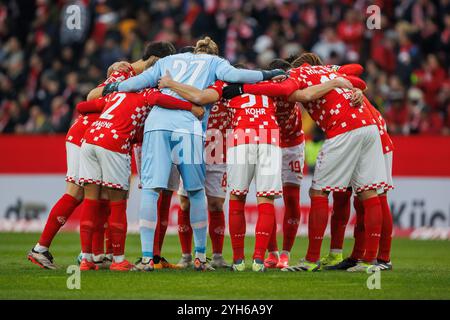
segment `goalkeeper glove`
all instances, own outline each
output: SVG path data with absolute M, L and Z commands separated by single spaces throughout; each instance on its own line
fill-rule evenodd
M 102 96 L 105 96 L 113 92 L 114 92 L 118 91 L 118 87 L 120 83 L 121 82 L 114 82 L 105 85 L 104 88 L 102 92 Z
M 222 97 L 226 99 L 231 99 L 237 96 L 239 96 L 243 94 L 243 85 L 241 84 L 230 84 L 223 88 L 223 90 Z
M 269 80 L 275 77 L 280 76 L 287 76 L 286 72 L 284 70 L 278 69 L 274 69 L 272 70 L 262 70 L 263 78 L 263 80 Z

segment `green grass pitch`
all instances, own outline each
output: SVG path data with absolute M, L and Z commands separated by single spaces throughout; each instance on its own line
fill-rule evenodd
M 368 274 L 351 274 L 343 272 L 291 273 L 270 270 L 265 273 L 254 273 L 250 270 L 243 273 L 234 273 L 228 270 L 223 270 L 207 273 L 201 273 L 190 270 L 165 270 L 148 273 L 115 273 L 103 271 L 81 273 L 81 290 L 69 290 L 66 285 L 67 278 L 66 269 L 68 265 L 74 264 L 79 251 L 78 233 L 61 233 L 55 240 L 51 250 L 60 269 L 55 271 L 41 269 L 25 259 L 27 252 L 37 240 L 38 234 L 0 233 L 0 299 L 450 299 L 450 241 L 416 241 L 404 239 L 393 239 L 393 254 L 394 272 L 381 272 L 381 290 L 369 290 L 366 285 Z M 164 255 L 170 262 L 176 262 L 181 254 L 177 236 L 168 236 L 165 242 Z M 130 234 L 127 243 L 127 256 L 132 262 L 139 254 L 139 236 Z M 297 238 L 291 260 L 295 262 L 305 254 L 306 238 Z M 247 253 L 249 266 L 254 239 L 250 237 L 247 241 Z M 229 238 L 225 238 L 225 257 L 230 262 L 231 252 Z M 352 240 L 345 240 L 346 255 L 352 246 Z M 330 240 L 326 239 L 322 248 L 327 248 Z

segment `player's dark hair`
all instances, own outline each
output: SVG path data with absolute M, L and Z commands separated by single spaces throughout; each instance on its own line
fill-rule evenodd
M 293 54 L 291 55 L 287 58 L 285 60 L 292 65 L 292 64 L 299 56 L 299 54 Z
M 271 61 L 268 67 L 268 69 L 272 70 L 275 69 L 281 69 L 285 71 L 286 71 L 292 68 L 292 65 L 287 61 L 283 59 L 275 59 Z
M 193 46 L 187 46 L 180 48 L 178 52 L 179 53 L 185 53 L 187 52 L 194 53 L 195 49 L 195 47 Z
M 308 52 L 309 53 L 304 53 L 299 56 L 292 64 L 294 68 L 295 68 L 299 67 L 305 63 L 306 63 L 313 66 L 319 65 L 323 65 L 323 63 L 321 59 L 317 54 Z
M 148 44 L 145 48 L 144 53 L 142 57 L 142 60 L 146 60 L 153 56 L 160 58 L 162 58 L 176 53 L 176 50 L 173 44 L 169 42 L 165 41 L 160 41 L 156 42 L 152 42 Z

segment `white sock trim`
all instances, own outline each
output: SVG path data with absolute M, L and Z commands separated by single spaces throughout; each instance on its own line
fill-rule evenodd
M 125 260 L 125 256 L 123 255 L 119 255 L 121 256 L 113 256 L 113 261 L 116 263 L 120 263 L 124 261 Z
M 48 251 L 48 247 L 43 246 L 38 243 L 37 243 L 34 248 L 35 251 L 39 253 L 42 253 Z

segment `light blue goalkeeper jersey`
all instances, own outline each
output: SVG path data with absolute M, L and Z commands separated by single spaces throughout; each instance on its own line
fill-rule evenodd
M 217 56 L 205 54 L 182 53 L 165 57 L 157 61 L 153 67 L 145 71 L 139 75 L 128 79 L 120 83 L 118 87 L 119 91 L 130 92 L 138 91 L 144 88 L 151 87 L 156 87 L 159 79 L 168 72 L 174 80 L 178 82 L 193 86 L 202 90 L 214 83 L 217 79 L 230 82 L 254 83 L 263 80 L 262 72 L 253 70 L 237 69 L 230 65 L 228 61 Z M 157 130 L 181 131 L 198 135 L 203 135 L 206 129 L 209 113 L 208 107 L 201 123 L 191 112 L 180 110 L 167 109 L 155 106 L 146 121 L 144 130 L 145 132 Z M 163 92 L 181 99 L 177 94 L 169 89 L 163 88 Z

